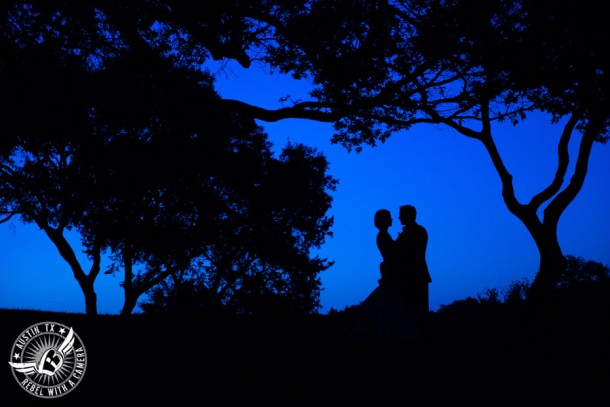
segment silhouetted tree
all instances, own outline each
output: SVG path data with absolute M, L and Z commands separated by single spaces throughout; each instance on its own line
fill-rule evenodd
M 211 196 L 192 189 L 214 174 L 210 171 L 223 172 L 217 165 L 230 148 L 230 132 L 242 127 L 241 123 L 214 109 L 213 102 L 217 97 L 211 87 L 211 78 L 202 74 L 190 81 L 175 80 L 168 66 L 159 58 L 136 58 L 142 65 L 135 64 L 129 54 L 117 62 L 109 74 L 105 71 L 92 72 L 86 86 L 90 89 L 97 88 L 97 92 L 79 101 L 90 108 L 86 114 L 90 127 L 82 132 L 72 133 L 65 117 L 58 114 L 55 121 L 66 127 L 66 131 L 39 138 L 37 133 L 24 137 L 3 162 L 3 189 L 2 200 L 6 206 L 19 213 L 23 221 L 35 223 L 47 234 L 71 268 L 84 293 L 87 313 L 96 314 L 96 296 L 92 285 L 100 272 L 101 252 L 110 252 L 115 258 L 119 255 L 125 267 L 125 310 L 132 310 L 139 294 L 149 288 L 144 284 L 134 288 L 132 280 L 132 262 L 142 259 L 142 251 L 153 253 L 167 263 L 168 252 L 188 253 L 187 247 L 178 248 L 177 244 L 184 244 L 177 232 L 182 230 L 188 214 L 177 211 L 187 206 L 192 217 L 193 208 L 203 209 L 193 203 L 211 201 Z M 93 264 L 89 273 L 85 273 L 63 232 L 75 228 L 83 237 L 83 245 Z M 194 106 L 193 98 L 198 91 L 197 122 L 205 127 L 204 133 L 187 125 Z M 152 272 L 147 274 L 149 285 L 160 279 L 151 276 Z M 192 87 L 187 93 L 185 83 Z M 207 116 L 200 112 L 206 108 Z
M 484 3 L 457 0 L 445 1 L 337 1 L 309 1 L 306 7 L 285 7 L 266 20 L 275 29 L 277 44 L 270 52 L 268 62 L 297 77 L 310 77 L 314 84 L 311 101 L 302 101 L 291 107 L 272 111 L 246 105 L 242 102 L 232 102 L 264 120 L 279 120 L 285 117 L 301 117 L 334 122 L 336 130 L 333 140 L 349 149 L 382 142 L 397 131 L 407 130 L 418 124 L 442 124 L 469 138 L 480 141 L 490 157 L 502 184 L 502 195 L 507 207 L 525 226 L 533 238 L 540 255 L 539 270 L 532 284 L 531 298 L 544 298 L 556 287 L 565 259 L 557 237 L 557 226 L 563 213 L 582 188 L 593 143 L 606 141 L 609 121 L 608 82 L 610 30 L 596 3 L 513 0 L 488 1 Z M 562 123 L 556 174 L 546 187 L 525 203 L 519 201 L 515 193 L 512 174 L 505 164 L 494 140 L 494 124 L 506 121 L 515 125 L 535 111 L 548 114 L 553 123 Z M 572 177 L 565 183 L 570 161 L 567 144 L 580 133 L 580 140 Z
M 309 258 L 309 250 L 320 245 L 333 221 L 324 215 L 331 202 L 326 190 L 334 188 L 334 181 L 325 174 L 326 164 L 322 157 L 299 146 L 289 146 L 278 161 L 272 158 L 266 136 L 252 118 L 220 107 L 209 76 L 199 66 L 209 56 L 204 48 L 190 42 L 179 26 L 152 19 L 157 7 L 147 2 L 105 3 L 106 13 L 92 2 L 69 2 L 57 3 L 16 1 L 2 6 L 2 29 L 0 76 L 12 104 L 3 112 L 5 136 L 2 140 L 2 214 L 8 216 L 18 213 L 23 221 L 35 223 L 49 236 L 71 268 L 85 296 L 86 310 L 90 315 L 98 312 L 93 284 L 100 271 L 102 253 L 109 254 L 113 263 L 108 271 L 124 270 L 125 303 L 121 313 L 131 313 L 140 295 L 168 276 L 188 268 L 192 260 L 223 249 L 219 232 L 227 229 L 227 219 L 235 212 L 240 218 L 245 237 L 239 249 L 249 250 L 250 261 L 264 261 L 257 274 L 276 272 L 283 285 L 271 286 L 265 277 L 256 284 L 250 283 L 251 275 L 239 275 L 240 293 L 267 288 L 272 292 L 303 299 L 299 307 L 314 309 L 318 306 L 319 284 L 317 273 L 329 266 L 324 259 Z M 207 28 L 199 27 L 209 48 L 231 50 L 224 37 L 233 27 L 231 15 L 219 24 L 216 20 L 223 12 L 210 5 L 211 14 L 205 14 Z M 79 232 L 93 266 L 87 274 L 63 233 L 72 228 Z M 230 263 L 247 261 L 238 257 L 225 256 Z M 298 194 L 290 185 L 297 185 L 310 195 Z M 189 18 L 190 9 L 186 11 L 175 18 Z M 265 200 L 267 207 L 256 204 L 255 199 Z M 291 191 L 282 199 L 276 199 L 281 192 Z M 282 244 L 270 249 L 271 240 Z M 294 178 L 280 178 L 291 173 Z
M 199 301 L 189 304 L 191 311 L 212 312 L 220 309 L 239 314 L 265 314 L 281 312 L 311 313 L 319 309 L 320 280 L 318 275 L 332 264 L 326 260 L 311 255 L 311 251 L 321 246 L 332 225 L 332 219 L 325 215 L 332 202 L 329 192 L 335 189 L 336 180 L 327 175 L 328 164 L 323 156 L 314 149 L 301 145 L 288 144 L 277 158 L 267 155 L 260 167 L 249 165 L 241 168 L 247 168 L 252 188 L 241 191 L 242 195 L 232 198 L 221 215 L 216 239 L 205 247 L 190 272 L 171 276 L 166 283 L 152 290 L 149 300 L 142 305 L 143 309 L 171 312 L 186 305 L 178 299 L 185 290 L 190 293 L 199 293 Z
M 101 259 L 101 248 L 97 245 L 92 245 L 86 248 L 86 253 L 92 264 L 87 273 L 79 260 L 65 233 L 75 227 L 77 212 L 84 209 L 82 197 L 76 193 L 76 180 L 69 164 L 72 154 L 72 147 L 68 145 L 57 145 L 42 142 L 34 145 L 26 143 L 15 149 L 15 153 L 2 161 L 2 182 L 0 186 L 0 201 L 13 212 L 18 214 L 20 221 L 37 225 L 48 237 L 58 250 L 63 259 L 68 263 L 84 295 L 87 313 L 97 313 L 96 296 L 93 285 L 100 271 Z
M 610 268 L 606 265 L 593 260 L 587 260 L 579 256 L 567 255 L 566 258 L 566 269 L 561 273 L 559 286 L 562 288 L 573 288 L 584 284 L 593 283 L 606 283 L 610 282 Z
M 249 118 L 244 119 L 218 108 L 218 97 L 213 90 L 211 78 L 204 73 L 176 67 L 170 62 L 153 53 L 139 52 L 126 52 L 108 63 L 97 79 L 98 90 L 95 101 L 95 119 L 97 132 L 89 144 L 81 144 L 81 154 L 74 160 L 83 174 L 91 174 L 89 184 L 82 187 L 91 199 L 91 208 L 81 220 L 81 231 L 87 242 L 97 242 L 110 253 L 113 263 L 110 271 L 124 270 L 125 277 L 122 284 L 125 292 L 125 301 L 121 314 L 132 313 L 140 295 L 171 274 L 188 267 L 191 261 L 216 233 L 216 219 L 224 205 L 231 205 L 232 196 L 218 193 L 218 188 L 225 184 L 227 189 L 240 187 L 245 181 L 236 176 L 235 167 L 251 165 L 242 156 L 267 148 L 265 136 Z M 125 95 L 117 101 L 116 95 Z
M 74 209 L 75 202 L 71 195 L 59 193 L 70 190 L 67 184 L 69 158 L 74 150 L 73 141 L 90 131 L 85 79 L 91 70 L 87 69 L 87 58 L 96 52 L 77 27 L 49 14 L 35 10 L 31 2 L 3 2 L 0 9 L 0 82 L 6 102 L 1 112 L 2 132 L 0 139 L 0 171 L 2 194 L 0 201 L 4 213 L 10 215 L 19 214 L 23 221 L 35 223 L 44 231 L 70 266 L 84 294 L 88 313 L 97 313 L 96 298 L 93 284 L 100 270 L 100 253 L 97 247 L 88 248 L 87 253 L 92 262 L 88 271 L 80 264 L 64 233 L 73 226 L 70 209 Z
M 587 260 L 579 256 L 565 255 L 566 265 L 565 269 L 561 271 L 558 284 L 559 291 L 578 290 L 589 286 L 596 285 L 601 286 L 610 282 L 610 267 L 594 260 Z M 521 304 L 527 300 L 529 290 L 532 288 L 532 283 L 528 278 L 518 280 L 514 280 L 506 288 L 488 288 L 481 293 L 477 294 L 477 298 L 480 303 L 490 303 Z
M 145 271 L 132 277 L 130 284 L 126 274 L 125 287 L 131 285 L 132 295 L 131 301 L 126 301 L 123 313 L 131 312 L 137 298 L 166 277 L 169 282 L 158 289 L 153 297 L 160 298 L 159 293 L 170 290 L 169 297 L 176 297 L 174 303 L 184 305 L 178 297 L 192 291 L 184 290 L 190 287 L 202 295 L 196 307 L 206 311 L 222 308 L 240 313 L 250 313 L 255 306 L 247 303 L 274 298 L 308 314 L 319 307 L 320 273 L 331 265 L 326 260 L 311 256 L 311 251 L 323 244 L 333 220 L 325 215 L 331 204 L 330 191 L 334 190 L 335 180 L 326 174 L 327 164 L 323 156 L 302 145 L 287 145 L 278 159 L 272 156 L 267 145 L 252 144 L 254 137 L 249 134 L 244 146 L 233 145 L 237 152 L 224 158 L 227 173 L 218 172 L 193 196 L 182 194 L 171 195 L 164 189 L 164 196 L 171 196 L 172 203 L 161 206 L 169 208 L 169 217 L 165 216 L 147 218 L 135 224 L 127 218 L 119 222 L 116 242 L 122 242 L 123 236 L 130 236 L 128 258 L 124 255 L 119 257 L 128 273 L 137 252 Z M 118 254 L 126 252 L 122 243 L 118 247 Z
M 525 278 L 520 280 L 515 280 L 510 283 L 508 287 L 503 290 L 503 299 L 504 303 L 511 304 L 522 304 L 527 300 L 528 292 L 531 286 L 531 281 Z

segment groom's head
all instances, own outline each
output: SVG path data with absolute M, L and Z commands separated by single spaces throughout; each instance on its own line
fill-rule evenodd
M 405 225 L 408 224 L 415 222 L 416 216 L 416 209 L 414 206 L 410 205 L 404 205 L 399 207 L 399 217 L 401 224 Z

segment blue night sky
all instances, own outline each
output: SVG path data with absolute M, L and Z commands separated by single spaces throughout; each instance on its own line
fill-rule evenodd
M 334 216 L 333 234 L 319 251 L 319 255 L 335 261 L 334 265 L 322 274 L 321 313 L 333 308 L 339 310 L 362 301 L 376 286 L 381 258 L 375 246 L 374 212 L 381 208 L 389 208 L 395 220 L 390 232 L 395 238 L 399 231 L 398 206 L 412 203 L 418 210 L 418 220 L 429 232 L 427 259 L 433 281 L 430 286 L 430 310 L 470 296 L 474 297 L 488 288 L 505 288 L 511 281 L 534 278 L 538 265 L 538 251 L 526 228 L 507 210 L 502 199 L 500 181 L 482 144 L 442 127 L 424 126 L 396 134 L 385 143 L 376 147 L 365 147 L 361 153 L 349 152 L 340 145 L 331 145 L 332 125 L 303 120 L 287 120 L 275 123 L 261 123 L 278 150 L 289 140 L 317 147 L 330 161 L 330 174 L 339 180 L 330 215 Z M 83 295 L 68 266 L 61 258 L 53 245 L 37 227 L 13 220 L 0 226 L 0 307 L 56 311 L 85 312 Z M 610 196 L 606 177 L 610 172 L 610 146 L 596 143 L 592 151 L 587 178 L 581 192 L 564 214 L 559 225 L 559 237 L 564 253 L 610 265 Z M 517 196 L 523 203 L 551 181 L 555 171 L 557 142 L 562 126 L 551 125 L 545 116 L 533 116 L 519 126 L 501 125 L 494 130 L 498 146 L 508 168 L 512 172 Z M 255 67 L 245 70 L 231 65 L 218 74 L 217 89 L 222 96 L 241 100 L 269 108 L 281 107 L 280 98 L 290 94 L 294 100 L 307 98 L 308 86 L 285 77 L 268 74 Z M 100 314 L 117 314 L 122 306 L 121 275 L 99 275 L 95 286 Z M 78 236 L 70 235 L 72 240 L 78 248 Z M 83 265 L 88 266 L 86 258 L 82 256 Z

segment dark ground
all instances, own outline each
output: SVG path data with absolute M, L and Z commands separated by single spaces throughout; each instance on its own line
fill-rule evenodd
M 440 405 L 492 406 L 537 405 L 610 406 L 610 307 L 606 301 L 585 313 L 570 306 L 558 307 L 537 317 L 499 305 L 482 306 L 471 301 L 464 301 L 432 314 L 427 342 L 418 344 L 368 343 L 350 340 L 349 335 L 354 319 L 346 312 L 295 319 L 217 319 L 197 317 L 166 318 L 137 315 L 126 318 L 106 315 L 91 318 L 84 315 L 11 310 L 0 310 L 0 348 L 6 357 L 0 378 L 1 405 L 89 405 L 222 406 L 229 405 L 252 406 L 397 406 Z M 25 392 L 13 378 L 8 362 L 12 345 L 22 331 L 31 325 L 46 321 L 54 321 L 73 327 L 87 349 L 88 365 L 83 379 L 73 391 L 57 399 L 40 399 Z

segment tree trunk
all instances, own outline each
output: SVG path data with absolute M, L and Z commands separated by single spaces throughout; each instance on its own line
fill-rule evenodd
M 137 300 L 138 296 L 131 292 L 125 292 L 124 303 L 120 313 L 121 316 L 128 316 L 132 314 L 137 304 Z
M 100 270 L 101 260 L 99 250 L 96 249 L 92 254 L 93 262 L 91 269 L 88 276 L 84 271 L 73 250 L 63 234 L 63 228 L 53 228 L 47 224 L 42 224 L 38 223 L 56 247 L 62 257 L 70 266 L 74 276 L 78 283 L 84 295 L 86 314 L 94 316 L 98 314 L 97 305 L 97 297 L 94 288 L 94 283 Z
M 125 274 L 125 278 L 123 283 L 124 295 L 124 302 L 120 314 L 122 316 L 127 316 L 132 314 L 137 304 L 138 298 L 151 288 L 176 271 L 169 268 L 164 271 L 158 273 L 153 277 L 141 279 L 134 283 L 133 264 L 133 255 L 129 249 L 125 249 L 123 252 L 123 257 Z
M 573 176 L 562 191 L 569 162 L 568 145 L 580 117 L 576 114 L 572 115 L 564 127 L 558 146 L 558 166 L 555 176 L 550 184 L 530 200 L 529 204 L 522 204 L 516 199 L 512 176 L 504 164 L 491 134 L 491 123 L 488 116 L 489 112 L 487 103 L 482 103 L 482 112 L 484 119 L 482 132 L 477 134 L 464 131 L 463 134 L 480 140 L 485 147 L 500 177 L 502 184 L 502 196 L 507 207 L 527 228 L 534 240 L 540 255 L 539 269 L 532 284 L 527 298 L 536 304 L 549 299 L 557 287 L 561 273 L 565 268 L 566 262 L 557 237 L 557 227 L 561 216 L 580 191 L 586 177 L 591 149 L 596 137 L 600 134 L 600 123 L 604 122 L 597 117 L 590 119 L 581 139 Z M 538 216 L 538 212 L 544 202 L 549 202 L 544 212 L 543 222 Z
M 90 284 L 88 279 L 84 285 L 79 282 L 81 289 L 83 292 L 85 299 L 86 314 L 94 316 L 98 314 L 97 305 L 97 296 L 93 286 L 93 280 Z
M 558 241 L 556 228 L 546 228 L 541 232 L 533 234 L 539 253 L 540 257 L 539 269 L 531 286 L 528 298 L 531 302 L 536 303 L 552 298 L 552 294 L 556 289 L 562 272 L 566 266 L 565 258 Z
M 128 249 L 123 249 L 124 273 L 124 280 L 123 284 L 124 294 L 124 303 L 120 313 L 121 316 L 126 316 L 131 315 L 136 305 L 137 300 L 137 296 L 134 292 L 133 277 L 133 263 L 131 254 Z

